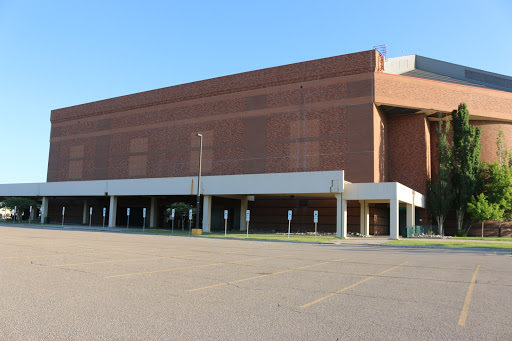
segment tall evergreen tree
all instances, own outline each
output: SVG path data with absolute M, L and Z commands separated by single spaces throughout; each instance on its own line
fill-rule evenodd
M 443 121 L 439 121 L 439 126 L 436 130 L 437 140 L 436 144 L 438 165 L 437 172 L 435 179 L 431 179 L 428 184 L 429 190 L 428 197 L 429 209 L 431 213 L 437 220 L 439 228 L 439 232 L 442 236 L 444 233 L 444 223 L 448 211 L 452 205 L 453 197 L 452 174 L 452 168 L 453 164 L 452 159 L 452 146 L 448 139 L 448 135 L 450 130 L 450 123 L 449 121 L 443 124 Z
M 477 178 L 480 168 L 480 164 L 481 142 L 480 143 L 481 129 L 477 127 L 469 125 L 469 112 L 465 103 L 462 103 L 458 106 L 458 110 L 452 112 L 453 130 L 453 158 L 454 162 L 453 169 L 453 182 L 455 195 L 454 200 L 454 206 L 456 213 L 457 227 L 460 232 L 463 228 L 464 215 L 467 209 L 467 205 L 471 200 L 476 188 L 477 182 Z
M 498 161 L 501 167 L 502 167 L 509 164 L 508 151 L 507 146 L 505 140 L 505 136 L 501 126 L 499 128 L 497 142 L 497 149 L 496 153 L 498 157 Z

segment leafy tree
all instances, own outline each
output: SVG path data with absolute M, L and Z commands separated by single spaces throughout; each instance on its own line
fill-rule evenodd
M 465 103 L 461 103 L 457 109 L 452 112 L 453 130 L 453 158 L 454 162 L 453 169 L 454 201 L 454 207 L 456 212 L 457 228 L 460 232 L 463 227 L 464 215 L 475 191 L 477 183 L 477 177 L 480 170 L 480 163 L 481 141 L 480 143 L 481 129 L 477 127 L 469 125 L 469 112 Z
M 499 220 L 499 234 L 501 237 L 501 223 L 503 219 L 508 220 L 512 220 L 512 169 L 505 164 L 500 166 L 500 163 L 491 163 L 485 165 L 480 176 L 482 183 L 482 191 L 486 196 L 489 202 L 498 205 L 503 210 L 503 214 Z
M 185 222 L 188 218 L 189 214 L 189 210 L 191 209 L 193 210 L 193 214 L 195 213 L 195 209 L 192 205 L 182 202 L 176 202 L 170 205 L 170 207 L 166 209 L 167 214 L 170 215 L 173 208 L 174 210 L 175 208 L 175 216 L 179 217 L 181 219 L 181 223 L 182 231 L 184 230 Z
M 505 136 L 503 131 L 500 126 L 499 128 L 497 142 L 497 149 L 496 153 L 498 157 L 498 161 L 500 165 L 500 166 L 509 165 L 511 160 L 509 159 L 509 155 L 506 143 L 504 140 Z
M 469 213 L 471 213 L 473 219 L 477 220 L 482 222 L 482 238 L 484 235 L 484 224 L 486 220 L 498 220 L 503 217 L 504 211 L 499 204 L 489 202 L 485 194 L 481 193 L 477 196 L 473 197 L 472 201 L 467 204 L 467 209 Z
M 428 185 L 429 191 L 428 200 L 430 213 L 438 220 L 439 232 L 442 236 L 444 232 L 444 223 L 448 211 L 452 204 L 453 200 L 452 171 L 453 164 L 452 159 L 452 146 L 447 139 L 450 129 L 450 121 L 446 122 L 443 129 L 443 121 L 439 121 L 439 127 L 436 131 L 437 137 L 437 152 L 438 168 L 436 178 L 429 181 Z
M 34 208 L 38 208 L 39 204 L 33 200 L 28 198 L 20 197 L 6 197 L 2 202 L 0 207 L 6 207 L 11 210 L 13 210 L 16 206 L 18 219 L 21 220 L 21 216 L 22 216 L 24 212 L 29 210 L 31 205 Z

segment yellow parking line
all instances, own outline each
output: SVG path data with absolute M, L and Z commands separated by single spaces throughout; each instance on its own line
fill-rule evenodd
M 142 272 L 122 274 L 121 275 L 117 275 L 107 276 L 103 278 L 112 278 L 132 276 L 145 274 L 149 274 L 163 272 L 167 272 L 181 270 L 196 268 L 203 267 L 213 266 L 227 264 L 238 264 L 246 262 L 259 260 L 262 259 L 273 258 L 286 257 L 284 256 L 281 256 L 277 257 L 262 257 L 235 262 L 219 262 L 210 264 L 193 266 L 178 268 L 174 268 L 158 270 Z M 202 260 L 197 260 L 200 261 L 204 261 Z
M 177 268 L 166 269 L 160 270 L 151 271 L 134 273 L 125 274 L 109 276 L 103 277 L 106 278 L 111 278 L 124 277 L 136 275 L 149 274 L 162 272 L 166 272 L 182 270 L 196 268 L 212 266 L 221 264 L 225 264 L 223 263 L 215 263 L 211 264 L 201 265 L 187 267 Z
M 197 256 L 197 254 L 192 254 L 192 255 L 176 257 L 162 256 L 149 257 L 143 258 L 134 259 L 112 260 L 102 261 L 92 262 L 74 263 L 68 264 L 54 265 L 50 265 L 47 267 L 58 267 L 73 266 L 81 265 L 102 264 L 106 263 L 127 262 L 132 261 L 147 260 L 156 259 L 169 258 L 186 259 L 186 257 L 190 257 Z
M 466 320 L 469 310 L 471 299 L 472 294 L 476 280 L 477 275 L 480 267 L 480 265 L 477 265 L 470 284 L 461 313 L 459 318 L 458 325 L 463 326 L 465 326 Z
M 60 253 L 48 255 L 27 256 L 16 256 L 4 257 L 0 257 L 0 260 L 5 259 L 11 259 L 30 258 L 34 258 L 51 257 L 60 256 L 73 255 L 77 256 L 84 255 L 98 254 L 111 253 L 118 253 L 116 252 L 91 252 L 89 253 Z
M 125 262 L 134 261 L 147 260 L 156 259 L 160 259 L 163 257 L 145 257 L 147 258 L 132 259 L 116 260 L 102 261 L 94 262 L 74 263 L 70 264 L 52 265 L 47 266 L 50 267 L 60 267 L 71 266 L 86 265 L 101 264 L 110 263 Z
M 313 301 L 303 305 L 299 307 L 303 309 L 320 302 L 326 299 L 336 295 L 354 287 L 355 287 L 367 281 L 377 277 L 387 272 L 397 268 L 407 263 L 408 262 L 405 262 L 400 264 L 375 275 L 369 277 L 342 289 L 332 293 Z
M 230 284 L 242 282 L 254 279 L 266 277 L 275 275 L 303 269 L 315 266 L 334 262 L 338 262 L 344 259 L 338 259 L 340 260 L 330 261 L 324 262 L 306 266 L 289 269 L 273 273 L 256 276 L 251 277 L 238 280 L 231 281 L 217 284 L 198 288 L 187 290 L 185 291 L 190 292 L 198 291 L 211 288 L 222 286 Z

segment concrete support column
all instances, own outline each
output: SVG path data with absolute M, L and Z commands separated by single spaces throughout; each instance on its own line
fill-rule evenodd
M 240 231 L 246 231 L 246 212 L 248 208 L 248 197 L 246 196 L 241 199 L 240 216 Z
M 157 206 L 157 197 L 151 197 L 151 201 L 150 214 L 150 223 L 149 227 L 152 228 L 156 228 Z
M 409 228 L 414 227 L 415 225 L 415 206 L 411 204 L 407 204 L 406 207 L 406 227 Z
M 42 200 L 41 209 L 41 223 L 46 223 L 48 219 L 47 220 L 48 214 L 48 210 L 49 202 L 47 197 L 43 196 Z
M 205 232 L 211 232 L 211 216 L 212 196 L 210 195 L 204 195 L 203 198 L 203 212 L 202 227 L 202 231 Z
M 34 221 L 35 215 L 35 213 L 37 209 L 36 207 L 33 207 L 31 212 L 30 213 L 30 218 L 28 218 L 32 221 Z
M 369 206 L 368 202 L 364 200 L 360 200 L 360 234 L 366 236 L 370 235 L 369 234 Z
M 83 217 L 82 224 L 86 225 L 87 223 L 88 225 L 88 202 L 85 198 L 83 208 Z
M 398 240 L 399 238 L 399 201 L 396 199 L 391 199 L 390 202 L 390 239 L 393 240 Z
M 109 215 L 109 227 L 116 227 L 116 223 L 117 207 L 117 197 L 115 196 L 110 196 Z
M 342 194 L 336 194 L 337 204 L 336 228 L 338 238 L 346 238 L 347 236 L 347 200 L 342 199 Z

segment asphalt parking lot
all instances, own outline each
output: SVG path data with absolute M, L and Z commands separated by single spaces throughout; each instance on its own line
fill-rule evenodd
M 227 240 L 156 235 L 137 235 L 91 231 L 59 230 L 0 226 L 0 340 L 305 340 L 512 340 L 512 257 L 510 251 L 425 249 L 351 245 L 337 245 Z

